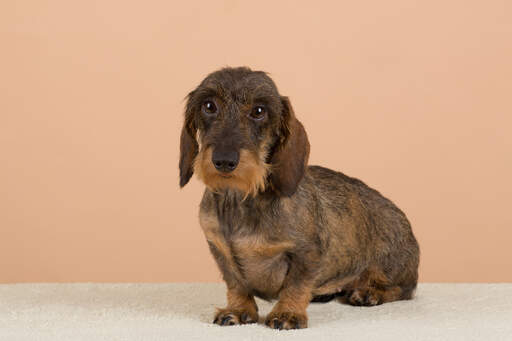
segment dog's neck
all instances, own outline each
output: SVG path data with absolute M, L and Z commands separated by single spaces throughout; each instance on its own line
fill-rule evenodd
M 207 188 L 206 191 L 213 199 L 216 205 L 219 217 L 225 214 L 229 214 L 233 215 L 237 210 L 240 214 L 245 211 L 255 213 L 270 209 L 276 205 L 278 205 L 280 201 L 280 197 L 275 195 L 275 193 L 268 189 L 263 192 L 259 192 L 254 195 L 247 195 L 246 193 L 233 189 L 227 189 L 212 191 Z
M 228 240 L 232 238 L 234 233 L 243 231 L 243 233 L 258 232 L 262 227 L 261 221 L 263 217 L 277 211 L 280 204 L 280 198 L 271 192 L 260 192 L 253 196 L 247 196 L 243 192 L 232 189 L 221 190 L 213 192 L 207 189 L 205 195 L 211 196 L 213 203 L 213 208 L 219 221 L 220 229 Z
M 206 189 L 208 191 L 212 194 L 216 202 L 221 203 L 229 203 L 236 206 L 249 208 L 255 205 L 263 204 L 265 202 L 269 200 L 269 195 L 268 191 L 263 192 L 259 192 L 255 194 L 247 194 L 239 190 L 230 188 L 213 191 Z

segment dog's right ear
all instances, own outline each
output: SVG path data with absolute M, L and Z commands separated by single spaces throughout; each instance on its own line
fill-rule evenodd
M 198 153 L 198 143 L 196 138 L 197 132 L 197 126 L 194 117 L 191 102 L 190 100 L 194 93 L 192 91 L 187 97 L 187 101 L 184 124 L 181 132 L 180 143 L 180 158 L 179 162 L 180 178 L 180 187 L 186 186 L 193 174 L 193 167 L 194 161 Z

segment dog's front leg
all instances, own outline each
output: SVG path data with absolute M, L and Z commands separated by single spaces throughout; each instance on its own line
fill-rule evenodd
M 241 324 L 254 323 L 258 321 L 258 309 L 254 297 L 248 294 L 243 284 L 243 277 L 240 273 L 224 235 L 220 231 L 219 223 L 215 213 L 210 212 L 202 208 L 200 212 L 200 220 L 201 226 L 205 234 L 211 252 L 222 274 L 228 288 L 227 295 L 227 307 L 222 309 L 217 309 L 213 323 L 224 326 Z M 202 205 L 208 205 L 204 198 Z
M 307 328 L 307 316 L 306 309 L 311 299 L 311 288 L 306 285 L 302 286 L 283 288 L 280 294 L 278 303 L 274 307 L 272 311 L 266 316 L 265 324 L 270 327 L 276 329 L 292 329 Z
M 238 288 L 234 287 L 228 288 L 227 295 L 227 299 L 228 303 L 226 308 L 222 309 L 218 309 L 213 322 L 222 326 L 231 325 L 254 323 L 258 322 L 258 308 L 253 296 L 248 295 Z
M 276 329 L 293 329 L 306 328 L 308 320 L 306 310 L 312 298 L 312 282 L 313 273 L 305 267 L 306 264 L 303 259 L 297 259 L 295 256 L 290 263 L 290 267 L 282 288 L 279 294 L 279 300 L 276 304 L 271 312 L 267 316 L 265 320 L 265 324 L 270 327 Z
M 242 284 L 243 280 L 232 256 L 228 249 L 223 243 L 221 238 L 214 239 L 210 235 L 209 243 L 211 251 L 222 273 L 227 286 L 227 307 L 222 309 L 218 309 L 213 322 L 222 326 L 231 325 L 254 323 L 258 321 L 258 308 L 253 296 L 249 294 Z M 211 241 L 216 239 L 216 243 Z

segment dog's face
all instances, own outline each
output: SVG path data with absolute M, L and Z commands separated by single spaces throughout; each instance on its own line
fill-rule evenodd
M 207 76 L 196 89 L 189 94 L 185 114 L 185 121 L 181 135 L 180 158 L 180 186 L 184 187 L 194 172 L 210 189 L 215 191 L 231 188 L 241 191 L 247 195 L 255 195 L 270 185 L 272 189 L 283 195 L 292 195 L 304 173 L 309 153 L 309 143 L 302 124 L 296 119 L 289 101 L 286 97 L 280 96 L 274 83 L 264 72 L 252 71 L 247 68 L 224 68 Z

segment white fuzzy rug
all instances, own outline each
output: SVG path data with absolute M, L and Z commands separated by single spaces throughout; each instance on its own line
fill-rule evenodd
M 225 304 L 225 286 L 221 284 L 100 284 L 80 283 L 76 284 L 0 284 L 0 341 L 29 340 L 215 340 L 314 340 L 508 340 L 512 340 L 512 284 L 420 284 L 415 300 L 397 302 L 369 308 L 342 305 L 334 301 L 326 304 L 312 304 L 309 308 L 309 329 L 286 331 L 271 330 L 262 324 L 222 327 L 211 324 L 214 308 Z M 269 303 L 258 300 L 261 317 L 272 308 Z

